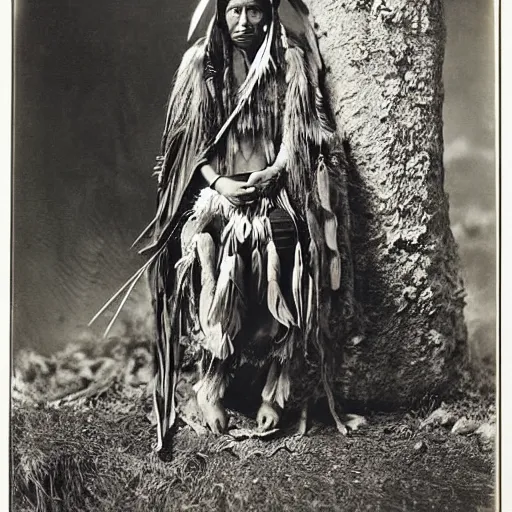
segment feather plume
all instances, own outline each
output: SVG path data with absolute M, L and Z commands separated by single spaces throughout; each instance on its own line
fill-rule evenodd
M 226 311 L 227 303 L 229 299 L 228 295 L 231 276 L 235 263 L 236 256 L 226 256 L 221 263 L 219 275 L 217 280 L 214 298 L 209 313 L 210 323 L 214 324 L 222 322 L 223 317 Z
M 267 246 L 267 278 L 268 280 L 267 295 L 268 308 L 274 318 L 279 322 L 289 328 L 294 325 L 296 325 L 293 316 L 288 307 L 279 285 L 280 267 L 279 257 L 275 245 L 273 241 L 270 241 Z
M 291 203 L 287 192 L 285 188 L 282 188 L 279 193 L 277 200 L 278 205 L 284 209 L 290 216 L 295 225 L 296 230 L 298 231 L 297 219 L 297 215 Z
M 284 297 L 278 283 L 275 281 L 271 281 L 268 283 L 267 294 L 268 308 L 274 318 L 279 322 L 288 328 L 295 325 L 294 318 L 287 305 Z
M 163 447 L 163 437 L 164 433 L 162 427 L 162 419 L 160 415 L 160 401 L 157 396 L 156 385 L 153 392 L 153 410 L 155 414 L 157 425 L 157 440 L 156 444 L 154 448 L 156 452 L 160 452 Z
M 230 335 L 226 333 L 222 337 L 221 343 L 216 352 L 213 352 L 213 355 L 219 359 L 224 360 L 232 354 L 234 353 L 234 347 Z
M 200 1 L 193 14 L 191 20 L 187 37 L 187 41 L 191 41 L 190 40 L 202 18 L 207 8 L 212 0 L 200 0 Z
M 231 217 L 226 225 L 223 230 L 221 236 L 221 244 L 225 244 L 225 243 L 228 238 L 232 233 L 234 229 L 236 220 L 235 219 L 235 215 L 231 216 Z
M 323 238 L 321 230 L 319 224 L 315 215 L 311 208 L 308 207 L 306 211 L 306 218 L 310 237 L 312 241 L 316 241 L 316 243 L 320 244 Z
M 91 326 L 104 311 L 114 302 L 116 298 L 120 296 L 123 291 L 127 289 L 127 290 L 121 302 L 104 333 L 104 337 L 107 336 L 125 304 L 134 288 L 137 283 L 144 274 L 157 258 L 159 257 L 160 253 L 155 253 L 114 295 L 89 322 L 87 326 Z
M 314 296 L 315 292 L 313 279 L 311 275 L 308 276 L 307 293 L 306 318 L 306 331 L 305 336 L 306 340 L 309 339 L 313 324 L 314 318 L 314 308 L 315 300 Z
M 278 281 L 280 276 L 280 262 L 276 247 L 274 241 L 270 240 L 267 245 L 267 277 L 268 281 Z
M 248 220 L 246 215 L 241 214 L 237 214 L 234 218 L 235 219 L 234 226 L 235 231 L 237 239 L 242 245 L 251 233 L 251 224 Z
M 334 215 L 328 214 L 324 222 L 324 230 L 325 242 L 328 248 L 337 253 L 338 251 L 337 234 L 337 230 L 338 224 L 337 219 Z
M 220 323 L 211 324 L 209 314 L 215 295 L 215 286 L 214 263 L 215 250 L 214 243 L 210 235 L 206 233 L 202 233 L 197 238 L 197 252 L 201 266 L 201 289 L 199 299 L 199 305 L 197 314 L 195 301 L 191 297 L 189 302 L 192 309 L 191 318 L 199 317 L 199 323 L 204 336 L 203 346 L 213 354 L 217 358 L 222 359 L 225 352 L 224 348 L 223 332 Z
M 223 333 L 229 335 L 229 340 L 234 339 L 240 330 L 242 325 L 242 312 L 245 306 L 244 305 L 242 288 L 243 284 L 243 261 L 239 255 L 225 256 L 222 262 L 216 288 L 209 315 L 209 323 L 214 324 L 220 323 Z M 228 339 L 224 335 L 221 348 L 224 347 Z
M 263 281 L 264 275 L 263 264 L 263 260 L 260 249 L 257 247 L 255 247 L 252 252 L 252 256 L 251 260 L 252 266 L 252 274 L 256 282 L 257 295 L 260 303 L 263 296 Z
M 292 276 L 292 291 L 297 314 L 297 323 L 300 328 L 303 324 L 303 305 L 302 288 L 303 266 L 302 249 L 299 241 L 296 245 L 294 261 L 294 266 Z
M 320 301 L 320 256 L 318 248 L 313 239 L 309 243 L 309 256 L 311 277 L 310 284 L 311 288 L 313 291 L 313 298 L 314 302 L 311 304 L 310 319 L 308 317 L 308 332 L 310 333 L 312 329 L 318 327 L 318 320 Z
M 256 244 L 261 243 L 266 240 L 265 232 L 265 228 L 260 216 L 258 216 L 253 219 L 252 223 L 252 227 L 253 243 Z
M 331 206 L 330 195 L 330 182 L 329 177 L 328 170 L 325 164 L 323 156 L 321 156 L 318 163 L 317 168 L 316 176 L 317 180 L 317 188 L 321 206 L 327 211 L 332 212 Z
M 341 283 L 341 259 L 339 254 L 336 254 L 331 257 L 330 262 L 330 276 L 331 290 L 335 291 L 339 290 Z

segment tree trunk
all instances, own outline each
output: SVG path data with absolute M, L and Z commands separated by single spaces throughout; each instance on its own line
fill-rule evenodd
M 14 344 L 51 352 L 77 337 L 82 327 L 142 261 L 127 248 L 153 215 L 155 181 L 149 175 L 165 115 L 164 102 L 172 76 L 186 45 L 187 23 L 176 22 L 169 37 L 170 20 L 188 20 L 195 3 L 128 0 L 120 10 L 98 0 L 84 8 L 83 2 L 59 0 L 60 38 L 48 38 L 44 28 L 55 19 L 56 6 L 27 1 L 18 21 L 17 42 L 15 189 Z M 352 163 L 350 196 L 358 295 L 367 320 L 365 336 L 354 348 L 347 348 L 339 375 L 339 390 L 346 398 L 395 404 L 411 401 L 451 380 L 465 351 L 462 289 L 453 239 L 449 229 L 447 200 L 443 192 L 441 74 L 444 38 L 440 0 L 386 0 L 387 4 L 365 0 L 305 0 L 316 21 L 322 54 L 328 67 L 327 79 L 331 102 Z M 139 308 L 130 309 L 125 317 L 134 324 L 150 305 L 142 301 Z M 97 38 L 76 38 L 76 33 L 99 34 Z M 147 39 L 147 45 L 140 45 L 133 32 Z M 68 84 L 93 84 L 89 87 L 72 87 Z
M 314 22 L 327 71 L 326 81 L 339 132 L 344 141 L 350 163 L 349 180 L 352 234 L 357 298 L 361 303 L 365 321 L 364 336 L 348 340 L 340 367 L 338 392 L 346 399 L 391 406 L 405 404 L 449 386 L 454 380 L 466 355 L 466 330 L 463 317 L 464 293 L 454 239 L 450 230 L 447 197 L 443 190 L 442 79 L 445 33 L 441 0 L 308 0 L 307 4 Z

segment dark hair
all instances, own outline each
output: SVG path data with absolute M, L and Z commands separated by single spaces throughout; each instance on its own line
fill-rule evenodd
M 217 122 L 220 127 L 233 107 L 234 84 L 232 82 L 232 42 L 227 30 L 225 12 L 230 0 L 217 0 L 217 12 L 205 50 L 204 67 L 205 71 L 204 76 L 207 81 L 211 81 L 217 108 Z M 276 23 L 276 29 L 272 46 L 273 59 L 279 69 L 283 64 L 282 59 L 281 32 L 279 23 Z M 278 18 L 277 8 L 280 0 L 261 0 L 269 6 L 269 18 L 277 22 Z

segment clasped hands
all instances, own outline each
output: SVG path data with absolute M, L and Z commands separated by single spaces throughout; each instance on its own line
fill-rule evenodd
M 215 191 L 227 198 L 234 206 L 240 206 L 250 204 L 256 200 L 270 185 L 274 183 L 275 178 L 279 175 L 281 169 L 271 166 L 262 170 L 253 172 L 246 182 L 237 181 L 227 176 L 222 176 L 216 180 L 213 187 Z

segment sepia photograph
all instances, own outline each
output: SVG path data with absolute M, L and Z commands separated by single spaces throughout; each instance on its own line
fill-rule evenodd
M 500 210 L 498 42 L 500 5 L 492 0 L 94 0 L 15 0 L 12 5 L 12 79 L 10 398 L 9 425 L 10 511 L 19 512 L 316 511 L 492 512 L 500 510 L 499 303 Z

